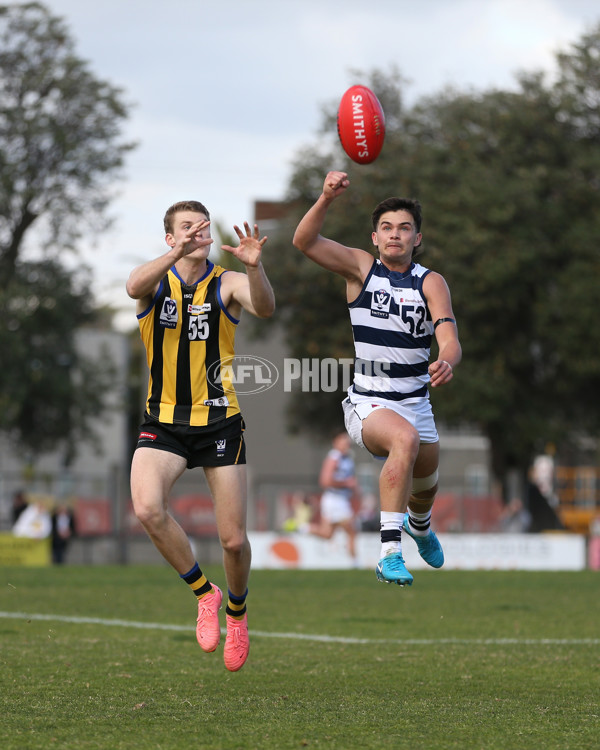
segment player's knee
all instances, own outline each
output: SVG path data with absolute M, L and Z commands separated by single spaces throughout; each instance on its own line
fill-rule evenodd
M 420 443 L 419 433 L 416 429 L 412 428 L 399 431 L 395 436 L 394 434 L 392 449 L 397 451 L 401 455 L 410 457 L 411 461 L 414 462 L 418 454 Z
M 134 513 L 137 519 L 147 531 L 151 531 L 159 528 L 164 524 L 166 513 L 162 507 L 151 504 L 147 504 L 140 501 L 136 502 L 134 499 L 133 504 Z
M 241 556 L 245 553 L 249 546 L 249 542 L 247 536 L 242 530 L 238 532 L 233 532 L 229 534 L 221 536 L 221 545 L 224 552 L 232 556 Z

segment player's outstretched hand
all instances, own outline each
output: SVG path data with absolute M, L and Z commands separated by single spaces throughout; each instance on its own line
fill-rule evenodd
M 347 173 L 337 171 L 333 171 L 328 173 L 325 179 L 323 190 L 323 194 L 327 199 L 332 200 L 342 194 L 349 187 L 350 183 L 348 179 Z
M 267 240 L 267 235 L 260 239 L 258 226 L 256 223 L 252 231 L 248 222 L 244 222 L 245 235 L 236 224 L 233 228 L 240 240 L 240 244 L 236 248 L 226 245 L 221 246 L 222 250 L 229 252 L 246 266 L 258 266 L 261 256 L 262 248 Z

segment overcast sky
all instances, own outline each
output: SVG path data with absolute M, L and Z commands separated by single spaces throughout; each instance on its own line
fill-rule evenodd
M 512 88 L 518 70 L 553 70 L 555 52 L 567 48 L 600 20 L 599 0 L 279 0 L 45 0 L 44 5 L 66 21 L 80 56 L 89 61 L 93 74 L 123 89 L 126 100 L 134 104 L 125 134 L 140 144 L 129 157 L 117 200 L 111 205 L 116 224 L 108 234 L 81 248 L 81 258 L 94 269 L 97 299 L 122 309 L 116 321 L 120 328 L 135 328 L 134 303 L 126 297 L 123 286 L 132 267 L 165 251 L 162 218 L 167 207 L 179 199 L 197 199 L 206 204 L 213 218 L 228 227 L 251 219 L 254 200 L 283 198 L 295 156 L 302 147 L 315 143 L 323 105 L 338 101 L 350 84 L 363 82 L 351 77 L 350 70 L 389 70 L 394 64 L 409 82 L 404 96 L 407 104 L 450 85 L 463 89 Z

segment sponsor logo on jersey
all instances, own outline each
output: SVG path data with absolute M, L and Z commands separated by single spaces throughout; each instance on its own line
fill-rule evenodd
M 139 436 L 139 440 L 151 440 L 153 441 L 157 439 L 157 435 L 152 433 L 146 432 L 141 432 Z
M 203 404 L 206 406 L 229 406 L 229 401 L 227 397 L 223 396 L 215 399 L 210 399 L 204 400 Z
M 211 303 L 205 303 L 201 305 L 196 305 L 188 304 L 187 310 L 190 315 L 199 315 L 203 313 L 211 311 Z
M 422 304 L 422 298 L 417 294 L 411 290 L 403 289 L 392 287 L 392 291 L 394 298 L 395 302 L 398 304 L 406 303 L 411 304 Z

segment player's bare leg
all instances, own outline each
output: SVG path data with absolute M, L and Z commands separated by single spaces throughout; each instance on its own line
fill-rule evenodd
M 208 581 L 196 562 L 189 540 L 185 532 L 168 511 L 168 499 L 174 483 L 185 470 L 187 463 L 185 459 L 167 451 L 141 447 L 135 451 L 132 463 L 131 476 L 132 500 L 135 514 L 157 549 L 190 587 L 196 596 L 198 604 L 198 613 L 196 625 L 196 636 L 199 644 L 204 651 L 213 652 L 220 642 L 220 628 L 218 620 L 218 611 L 221 605 L 222 594 L 219 588 Z
M 224 566 L 228 587 L 228 598 L 226 610 L 227 632 L 224 651 L 225 666 L 231 671 L 238 671 L 248 658 L 249 644 L 246 603 L 251 562 L 251 550 L 246 528 L 247 522 L 247 483 L 246 470 L 244 464 L 219 467 L 206 467 L 205 472 L 215 504 L 215 514 L 219 537 L 223 551 Z
M 376 570 L 378 580 L 403 586 L 412 584 L 413 577 L 406 569 L 402 555 L 401 536 L 403 522 L 409 499 L 414 464 L 417 458 L 419 449 L 419 436 L 417 430 L 405 419 L 391 409 L 384 408 L 373 411 L 363 422 L 362 437 L 366 448 L 375 456 L 385 456 L 385 460 L 380 476 L 379 485 L 381 509 L 381 558 Z
M 353 519 L 335 522 L 323 521 L 319 523 L 313 523 L 309 524 L 308 529 L 309 533 L 324 539 L 328 540 L 332 538 L 337 527 L 343 529 L 347 535 L 348 539 L 348 553 L 356 565 L 356 531 Z
M 434 443 L 422 443 L 419 450 L 413 473 L 412 489 L 408 505 L 408 512 L 404 518 L 403 530 L 416 541 L 420 556 L 430 565 L 435 568 L 440 568 L 444 563 L 444 554 L 440 543 L 430 526 L 431 512 L 438 486 L 439 442 Z
M 327 540 L 331 539 L 334 533 L 335 529 L 335 525 L 327 521 L 321 521 L 318 523 L 311 522 L 308 526 L 308 532 L 311 534 Z
M 135 451 L 132 462 L 131 475 L 131 483 L 132 501 L 135 514 L 157 549 L 163 557 L 180 575 L 185 573 L 196 563 L 188 537 L 168 511 L 168 496 L 175 482 L 186 469 L 186 460 L 170 452 L 141 447 Z

